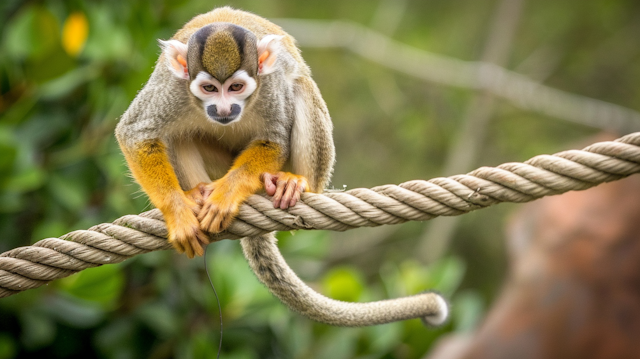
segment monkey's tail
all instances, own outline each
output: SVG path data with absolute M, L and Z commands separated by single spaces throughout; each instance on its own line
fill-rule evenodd
M 421 318 L 426 325 L 437 326 L 443 324 L 448 317 L 449 309 L 446 301 L 438 293 L 428 292 L 400 298 L 364 303 L 351 303 L 330 299 L 318 293 L 306 285 L 293 271 L 286 263 L 277 246 L 277 240 L 272 233 L 260 236 L 244 238 L 240 240 L 244 254 L 257 277 L 276 296 L 291 309 L 316 321 L 331 325 L 353 327 L 374 325 L 415 318 Z

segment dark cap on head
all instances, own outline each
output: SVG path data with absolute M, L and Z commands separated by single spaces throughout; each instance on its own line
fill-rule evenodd
M 193 34 L 188 41 L 188 47 L 187 60 L 189 64 L 189 75 L 193 80 L 199 72 L 205 71 L 215 77 L 218 81 L 223 82 L 240 69 L 245 70 L 250 77 L 255 77 L 258 68 L 257 47 L 257 39 L 253 33 L 238 25 L 227 23 L 215 23 L 203 27 Z

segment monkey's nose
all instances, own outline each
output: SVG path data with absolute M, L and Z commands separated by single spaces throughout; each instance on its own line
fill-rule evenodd
M 211 119 L 221 124 L 225 125 L 230 123 L 236 119 L 240 113 L 241 109 L 240 105 L 236 104 L 232 104 L 229 110 L 220 110 L 219 112 L 216 105 L 211 105 L 207 107 L 207 113 Z

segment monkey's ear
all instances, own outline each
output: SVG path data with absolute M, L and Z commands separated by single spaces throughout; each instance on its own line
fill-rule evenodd
M 259 60 L 259 74 L 264 75 L 268 74 L 274 71 L 275 67 L 274 65 L 277 58 L 277 46 L 280 42 L 280 40 L 285 36 L 279 35 L 267 35 L 261 39 L 258 43 L 257 48 Z
M 172 73 L 177 77 L 181 79 L 188 79 L 189 77 L 186 58 L 187 58 L 187 45 L 177 40 L 167 40 L 169 41 L 158 40 L 165 56 L 167 60 L 167 66 Z

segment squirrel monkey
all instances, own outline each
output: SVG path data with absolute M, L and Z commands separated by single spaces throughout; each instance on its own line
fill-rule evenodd
M 203 246 L 209 243 L 207 232 L 216 233 L 224 230 L 238 213 L 240 204 L 252 194 L 264 188 L 273 198 L 274 206 L 284 209 L 294 205 L 303 191 L 321 192 L 331 175 L 335 154 L 332 136 L 332 123 L 325 103 L 292 37 L 270 21 L 250 13 L 225 7 L 194 17 L 168 41 L 160 41 L 162 53 L 148 82 L 138 94 L 122 117 L 116 129 L 116 136 L 133 176 L 154 204 L 163 213 L 169 233 L 169 240 L 177 250 L 191 257 L 203 254 Z
M 279 27 L 265 19 L 249 13 L 224 7 L 196 17 L 189 22 L 168 41 L 160 41 L 162 53 L 149 80 L 122 117 L 116 129 L 116 136 L 133 175 L 155 206 L 162 211 L 169 233 L 169 240 L 177 250 L 190 257 L 203 254 L 203 246 L 210 242 L 206 232 L 219 232 L 226 228 L 237 214 L 241 203 L 264 186 L 267 194 L 272 195 L 274 206 L 285 209 L 296 204 L 302 191 L 321 192 L 331 176 L 335 154 L 332 136 L 332 124 L 324 101 L 292 38 Z M 304 284 L 287 265 L 278 250 L 274 235 L 266 235 L 241 239 L 244 253 L 257 276 L 270 290 L 292 309 L 315 320 L 334 325 L 351 326 L 371 325 L 419 317 L 431 325 L 442 325 L 448 314 L 447 302 L 437 293 L 424 293 L 408 297 L 369 303 L 346 303 L 326 298 Z

